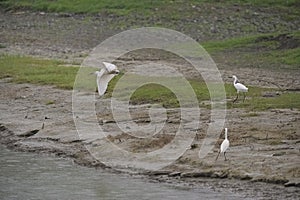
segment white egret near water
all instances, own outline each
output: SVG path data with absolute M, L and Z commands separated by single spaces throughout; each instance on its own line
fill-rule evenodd
M 108 84 L 112 78 L 118 74 L 119 74 L 119 69 L 118 71 L 117 66 L 111 63 L 105 62 L 103 62 L 104 66 L 106 66 L 99 71 L 94 72 L 95 75 L 96 73 L 97 79 L 96 79 L 98 90 L 99 95 L 102 96 L 105 92 L 107 89 Z
M 237 96 L 236 97 L 233 101 L 234 104 L 235 100 L 236 102 L 239 96 L 239 93 L 242 92 L 244 96 L 243 103 L 246 97 L 246 94 L 244 93 L 248 92 L 248 88 L 244 85 L 238 82 L 238 80 L 236 76 L 234 75 L 231 77 L 235 79 L 234 80 L 233 82 L 235 89 L 236 87 L 237 92 Z
M 220 147 L 220 149 L 216 158 L 216 160 L 217 160 L 220 154 L 220 153 L 224 153 L 225 161 L 227 160 L 226 155 L 225 155 L 227 148 L 228 150 L 229 145 L 229 141 L 227 137 L 228 131 L 227 127 L 226 129 L 225 127 L 225 138 L 222 143 Z

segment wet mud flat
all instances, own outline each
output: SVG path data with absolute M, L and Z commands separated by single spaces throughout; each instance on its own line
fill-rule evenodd
M 193 187 L 201 187 L 201 184 L 209 185 L 216 190 L 224 187 L 233 192 L 243 191 L 250 196 L 254 195 L 259 198 L 288 198 L 295 199 L 299 198 L 299 135 L 298 112 L 289 110 L 273 110 L 259 113 L 256 117 L 243 118 L 244 113 L 240 110 L 233 109 L 227 111 L 230 127 L 229 137 L 231 146 L 227 154 L 228 161 L 224 162 L 222 156 L 215 162 L 219 146 L 218 142 L 212 152 L 203 160 L 199 159 L 198 155 L 205 129 L 197 130 L 197 134 L 191 146 L 184 154 L 171 164 L 159 170 L 152 171 L 139 168 L 135 169 L 130 166 L 122 165 L 122 159 L 114 166 L 106 166 L 100 159 L 96 159 L 88 150 L 90 146 L 105 145 L 112 143 L 128 151 L 139 152 L 153 151 L 162 147 L 171 140 L 178 125 L 178 112 L 175 108 L 169 112 L 167 127 L 162 133 L 156 134 L 155 138 L 146 138 L 142 139 L 129 136 L 118 129 L 109 111 L 105 106 L 110 103 L 109 99 L 100 99 L 101 103 L 97 113 L 99 123 L 105 131 L 111 133 L 102 138 L 94 138 L 94 136 L 83 138 L 78 135 L 73 119 L 71 104 L 72 91 L 56 89 L 50 86 L 36 86 L 28 84 L 14 84 L 3 78 L 0 83 L 1 91 L 1 128 L 1 143 L 12 149 L 23 151 L 52 154 L 59 156 L 72 158 L 77 163 L 85 166 L 106 168 L 115 172 L 129 173 L 135 176 L 145 176 L 155 181 L 160 181 L 172 184 L 181 184 Z M 140 109 L 136 108 L 132 118 L 138 123 L 146 123 L 150 120 L 142 105 Z M 209 122 L 209 118 L 204 114 L 200 120 Z M 254 130 L 252 124 L 256 124 L 258 128 Z M 151 159 L 148 164 L 156 162 Z M 51 105 L 48 101 L 54 101 Z
M 137 138 L 120 131 L 108 107 L 111 99 L 97 99 L 97 119 L 99 124 L 108 135 L 100 138 L 90 135 L 84 138 L 78 135 L 74 121 L 72 110 L 72 91 L 61 90 L 48 86 L 36 86 L 28 84 L 15 84 L 4 78 L 0 82 L 0 105 L 1 109 L 0 120 L 1 143 L 14 150 L 52 154 L 63 157 L 70 157 L 77 163 L 84 166 L 106 168 L 115 172 L 129 173 L 135 176 L 147 177 L 155 181 L 161 181 L 173 184 L 181 184 L 196 187 L 203 185 L 210 185 L 213 189 L 226 188 L 233 192 L 244 192 L 246 196 L 258 199 L 299 199 L 300 165 L 299 155 L 300 131 L 300 114 L 298 110 L 282 109 L 275 109 L 256 113 L 252 115 L 241 109 L 231 109 L 227 111 L 227 118 L 226 125 L 229 129 L 230 148 L 227 153 L 228 161 L 224 162 L 222 155 L 216 162 L 215 160 L 223 134 L 213 149 L 204 160 L 199 159 L 198 155 L 209 122 L 209 110 L 202 109 L 200 118 L 203 125 L 200 130 L 191 130 L 195 136 L 190 147 L 177 159 L 169 165 L 157 171 L 139 169 L 123 164 L 124 157 L 120 157 L 119 162 L 114 166 L 106 166 L 101 160 L 109 159 L 110 151 L 105 147 L 111 144 L 132 152 L 149 152 L 163 147 L 172 140 L 179 125 L 179 109 L 169 109 L 165 128 L 152 138 Z M 0 22 L 2 27 L 0 41 L 5 47 L 0 49 L 2 53 L 36 56 L 59 59 L 80 63 L 93 47 L 101 41 L 122 30 L 111 27 L 110 23 L 115 17 L 102 18 L 98 16 L 96 20 L 89 20 L 87 15 L 67 15 L 25 12 L 7 13 L 0 10 Z M 279 71 L 260 68 L 242 68 L 226 65 L 225 58 L 218 58 L 217 63 L 225 83 L 232 80 L 228 78 L 237 72 L 245 83 L 267 87 L 273 87 L 274 79 L 281 88 L 288 88 L 299 83 L 299 70 L 283 70 Z M 151 55 L 146 52 L 141 54 L 131 54 L 116 61 L 121 70 L 125 70 L 132 65 L 143 64 L 151 59 Z M 135 106 L 132 115 L 135 122 L 142 125 L 150 122 L 149 116 L 147 112 L 147 105 Z M 190 67 L 182 68 L 182 63 L 175 61 L 172 66 L 188 77 L 196 78 Z M 222 26 L 217 35 L 210 33 L 206 36 L 201 34 L 191 35 L 198 40 L 229 37 L 232 35 L 222 36 Z M 100 147 L 107 150 L 102 159 L 96 159 L 88 149 Z M 284 23 L 287 31 L 297 29 L 299 23 Z M 276 20 L 271 24 L 278 24 L 278 18 L 269 17 Z M 247 34 L 239 31 L 235 36 Z M 261 21 L 265 20 L 262 10 Z M 207 19 L 218 20 L 213 17 L 206 17 Z M 202 32 L 207 32 L 205 26 Z

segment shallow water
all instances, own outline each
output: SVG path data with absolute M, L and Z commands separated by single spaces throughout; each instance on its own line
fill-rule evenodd
M 241 199 L 242 197 L 235 194 L 225 192 L 223 193 L 218 193 L 206 188 L 198 189 L 180 186 L 176 186 L 164 183 L 152 182 L 148 179 L 138 178 L 125 174 L 116 174 L 100 169 L 95 169 L 83 167 L 73 164 L 72 161 L 55 157 L 32 153 L 18 152 L 11 151 L 0 145 L 0 195 L 1 199 L 94 199 L 176 199 L 180 200 L 197 199 Z

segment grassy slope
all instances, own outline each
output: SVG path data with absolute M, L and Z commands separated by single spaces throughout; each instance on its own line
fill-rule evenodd
M 63 0 L 50 1 L 44 0 L 2 0 L 0 2 L 2 6 L 11 9 L 18 9 L 23 8 L 42 11 L 57 12 L 87 13 L 96 13 L 105 11 L 106 12 L 122 15 L 127 14 L 131 12 L 137 12 L 145 14 L 149 14 L 157 8 L 159 8 L 164 11 L 166 7 L 167 8 L 178 7 L 182 6 L 186 4 L 195 5 L 199 5 L 203 3 L 225 3 L 217 0 L 212 1 L 206 0 L 170 1 L 168 0 L 148 0 L 144 1 L 134 0 L 117 0 L 113 1 L 109 0 Z M 291 7 L 299 5 L 299 1 L 295 0 L 283 1 L 285 0 L 272 0 L 274 1 L 266 0 L 230 0 L 225 2 L 226 3 L 235 3 L 247 5 L 264 6 L 275 6 L 280 7 L 285 6 Z
M 62 67 L 63 62 L 54 60 L 49 60 L 33 58 L 29 57 L 0 55 L 0 70 L 1 68 L 0 78 L 11 77 L 13 82 L 19 83 L 23 83 L 28 82 L 26 83 L 41 84 L 49 84 L 57 86 L 59 88 L 68 89 L 72 89 L 77 71 L 78 71 L 78 67 Z
M 166 21 L 170 21 L 169 28 L 173 28 L 171 24 L 179 20 L 186 19 L 186 26 L 190 26 L 187 21 L 194 19 L 193 16 L 198 16 L 198 10 L 193 9 L 193 6 L 200 6 L 204 4 L 213 4 L 213 6 L 221 5 L 226 6 L 226 4 L 231 5 L 235 4 L 250 5 L 258 7 L 263 6 L 272 8 L 276 8 L 276 12 L 284 13 L 283 17 L 299 17 L 300 13 L 298 8 L 300 4 L 298 0 L 291 0 L 287 1 L 283 0 L 234 0 L 224 1 L 192 0 L 187 1 L 151 0 L 142 1 L 134 0 L 120 0 L 116 1 L 106 0 L 99 1 L 95 0 L 58 0 L 54 1 L 40 0 L 0 0 L 0 5 L 8 9 L 28 9 L 53 12 L 89 13 L 112 13 L 118 15 L 127 15 L 126 22 L 116 22 L 115 26 L 124 26 L 124 23 L 135 24 L 132 20 L 137 20 L 136 15 L 146 19 L 154 17 L 154 15 Z M 229 50 L 231 54 L 238 54 L 239 60 L 249 63 L 256 61 L 253 65 L 257 65 L 261 63 L 269 63 L 261 67 L 270 66 L 274 67 L 275 64 L 291 65 L 287 67 L 296 69 L 300 64 L 299 48 L 290 48 L 280 49 L 279 46 L 286 41 L 266 40 L 260 40 L 260 38 L 267 37 L 275 37 L 281 33 L 271 33 L 273 34 L 256 35 L 238 38 L 234 38 L 230 40 L 222 41 L 216 41 L 201 43 L 210 53 L 222 53 Z M 300 32 L 285 33 L 300 40 Z M 153 25 L 161 26 L 154 19 Z M 243 53 L 237 52 L 243 47 Z M 149 25 L 146 20 L 145 26 Z M 236 60 L 234 57 L 232 60 Z M 239 65 L 239 63 L 234 64 Z
M 269 65 L 284 65 L 289 68 L 294 69 L 300 69 L 300 31 L 297 31 L 289 33 L 283 33 L 261 34 L 243 37 L 235 38 L 230 39 L 221 41 L 212 41 L 206 42 L 202 44 L 207 51 L 213 55 L 216 54 L 221 54 L 225 52 L 229 52 L 232 54 L 239 54 L 240 60 L 242 60 L 250 63 L 254 61 L 259 63 L 266 63 Z
M 132 13 L 141 13 L 145 16 L 150 16 L 155 12 L 159 15 L 172 19 L 179 19 L 185 16 L 193 15 L 194 11 L 184 9 L 178 12 L 178 8 L 187 5 L 187 1 L 158 1 L 154 0 L 150 1 L 126 0 L 113 1 L 107 0 L 98 1 L 94 0 L 59 0 L 55 1 L 35 0 L 0 0 L 1 6 L 10 9 L 18 9 L 23 8 L 42 11 L 85 13 L 99 13 L 97 12 L 111 13 L 119 15 L 126 15 Z M 233 55 L 238 54 L 239 60 L 250 63 L 254 60 L 269 64 L 280 65 L 285 65 L 293 69 L 299 69 L 299 65 L 300 51 L 299 47 L 295 48 L 279 48 L 285 42 L 276 39 L 281 33 L 257 35 L 230 39 L 222 41 L 212 41 L 206 42 L 202 45 L 213 55 L 224 54 L 228 52 Z M 16 83 L 27 82 L 41 84 L 52 84 L 58 87 L 68 89 L 72 89 L 76 74 L 78 68 L 66 67 L 58 66 L 64 63 L 57 61 L 36 59 L 27 57 L 9 56 L 4 55 L 0 57 L 1 78 L 11 76 Z M 250 87 L 249 93 L 250 99 L 243 104 L 239 104 L 234 106 L 244 107 L 250 110 L 262 110 L 270 108 L 300 108 L 300 95 L 297 93 L 285 93 L 277 97 L 271 98 L 262 98 L 261 95 L 266 89 L 254 87 Z M 146 85 L 135 92 L 131 99 L 132 103 L 160 103 L 167 107 L 174 107 L 178 106 L 178 102 L 171 91 L 161 86 L 155 85 Z M 299 5 L 296 0 L 284 1 L 277 0 L 271 2 L 267 0 L 260 1 L 254 0 L 238 1 L 240 0 L 230 0 L 225 3 L 241 3 L 245 5 L 286 7 L 290 10 Z M 191 80 L 190 82 L 195 91 L 199 101 L 209 100 L 209 94 L 205 84 Z M 235 91 L 232 85 L 225 85 L 227 95 L 232 99 L 235 95 Z M 300 31 L 285 34 L 300 41 Z M 199 5 L 204 2 L 209 1 L 190 0 L 188 5 Z M 117 77 L 110 85 L 106 96 L 110 95 L 114 85 L 118 79 Z M 229 109 L 233 104 L 228 104 Z M 166 10 L 169 14 L 164 14 Z
M 2 55 L 0 58 L 0 70 L 1 68 L 0 78 L 8 77 L 12 77 L 13 81 L 19 83 L 27 82 L 37 84 L 51 84 L 63 89 L 72 89 L 78 68 L 74 67 L 61 67 L 64 63 L 60 61 L 39 59 L 28 57 Z M 262 56 L 258 59 L 268 59 L 264 62 L 271 62 L 267 60 L 272 58 L 275 63 L 284 63 L 293 68 L 299 69 L 299 48 L 289 49 L 291 50 L 282 49 L 278 49 L 278 42 L 271 39 L 277 38 L 279 34 L 267 34 L 241 38 L 232 39 L 221 41 L 205 42 L 204 47 L 211 53 L 220 53 L 228 51 L 235 51 L 240 48 L 244 49 L 264 46 L 269 51 L 265 51 L 266 56 Z M 246 96 L 251 97 L 245 103 L 233 105 L 230 101 L 227 105 L 228 108 L 235 107 L 244 107 L 250 111 L 263 110 L 273 108 L 296 108 L 300 109 L 300 93 L 284 93 L 278 96 L 270 98 L 262 98 L 262 92 L 277 92 L 273 89 L 268 89 L 256 87 L 249 87 L 249 92 Z M 131 97 L 131 103 L 135 104 L 146 103 L 158 103 L 166 107 L 178 107 L 179 104 L 174 94 L 168 89 L 159 85 L 153 84 L 149 84 L 137 89 Z M 210 99 L 209 93 L 205 83 L 193 80 L 189 80 L 202 107 L 202 102 Z M 230 84 L 225 84 L 227 98 L 233 99 L 236 93 L 234 87 Z M 113 79 L 108 88 L 107 97 L 111 96 L 112 91 L 120 76 L 116 77 L 118 78 Z M 289 36 L 299 39 L 299 32 L 295 32 Z M 262 40 L 262 38 L 270 38 L 267 40 Z M 278 54 L 282 55 L 280 57 L 274 56 Z M 249 51 L 245 56 L 249 56 Z M 287 51 L 289 53 L 283 53 Z
M 83 13 L 95 13 L 104 11 L 112 13 L 121 15 L 126 14 L 134 10 L 139 10 L 141 9 L 146 10 L 154 6 L 159 6 L 163 5 L 165 1 L 145 1 L 147 2 L 142 1 L 138 1 L 130 0 L 132 1 L 122 0 L 114 1 L 104 0 L 100 1 L 96 0 L 75 0 L 77 1 L 69 0 L 48 1 L 42 0 L 38 0 L 34 1 L 30 0 L 7 0 L 2 3 L 3 6 L 9 9 L 29 9 L 41 11 L 56 12 L 60 12 Z
M 223 10 L 224 5 L 230 14 L 222 13 L 227 17 L 238 14 L 231 11 L 237 5 L 243 6 L 239 8 L 245 12 L 249 12 L 249 9 L 263 7 L 268 10 L 271 9 L 279 13 L 282 18 L 291 19 L 298 19 L 300 14 L 299 8 L 300 4 L 298 0 L 290 0 L 286 1 L 282 0 L 260 0 L 230 0 L 226 1 L 214 0 L 190 0 L 186 1 L 180 0 L 147 0 L 143 1 L 135 0 L 79 0 L 57 0 L 53 1 L 49 0 L 0 0 L 0 6 L 7 10 L 25 10 L 29 9 L 35 11 L 39 11 L 69 13 L 82 13 L 95 14 L 99 13 L 109 17 L 111 13 L 114 17 L 123 16 L 110 25 L 117 28 L 131 28 L 143 26 L 161 26 L 174 29 L 178 28 L 178 24 L 185 23 L 181 31 L 184 30 L 196 31 L 198 26 L 204 25 L 190 22 L 197 20 L 204 13 L 212 17 L 219 14 L 218 11 L 219 9 Z M 256 31 L 255 25 L 250 27 L 239 27 L 250 31 Z M 230 30 L 232 24 L 225 24 Z
M 59 61 L 38 59 L 29 57 L 13 56 L 2 55 L 0 58 L 0 70 L 1 68 L 0 78 L 11 77 L 13 82 L 22 83 L 27 82 L 37 84 L 47 84 L 54 85 L 60 88 L 68 89 L 72 89 L 78 69 L 77 67 L 65 67 L 61 64 L 65 64 Z M 274 92 L 274 90 L 256 87 L 249 87 L 249 93 L 246 95 L 251 98 L 245 102 L 246 103 L 233 105 L 229 102 L 228 107 L 242 107 L 246 108 L 250 111 L 263 110 L 271 108 L 296 108 L 300 109 L 300 93 L 285 93 L 279 96 L 271 98 L 264 98 L 261 96 L 263 92 L 269 91 Z M 161 104 L 165 107 L 178 107 L 179 105 L 174 94 L 168 89 L 156 84 L 148 84 L 136 90 L 131 98 L 131 102 L 135 104 L 146 103 L 157 103 Z M 193 80 L 189 80 L 190 83 L 193 88 L 202 107 L 201 101 L 209 100 L 210 98 L 208 90 L 205 83 Z M 235 90 L 231 84 L 225 84 L 225 87 L 227 98 L 235 98 Z M 110 96 L 115 85 L 120 77 L 113 79 L 109 86 L 106 96 Z

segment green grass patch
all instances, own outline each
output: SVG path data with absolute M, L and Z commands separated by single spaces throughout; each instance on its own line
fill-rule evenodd
M 197 104 L 203 107 L 207 107 L 207 105 L 203 105 L 204 100 L 209 102 L 211 98 L 208 87 L 203 81 L 195 80 L 189 80 L 185 83 L 182 79 L 163 78 L 167 85 L 156 84 L 162 77 L 146 77 L 135 75 L 130 75 L 126 83 L 118 87 L 115 86 L 123 78 L 122 74 L 115 77 L 110 83 L 105 97 L 111 97 L 114 91 L 117 95 L 114 97 L 124 100 L 124 96 L 128 95 L 127 91 L 133 91 L 129 101 L 133 104 L 141 104 L 146 103 L 155 104 L 159 104 L 166 108 L 183 106 L 187 105 L 180 105 L 180 99 L 188 105 L 195 103 L 191 98 L 194 92 L 198 100 Z M 48 60 L 36 58 L 19 56 L 0 55 L 0 70 L 1 68 L 0 78 L 11 77 L 13 82 L 20 83 L 29 83 L 45 85 L 53 85 L 59 88 L 68 89 L 72 89 L 79 67 L 65 67 L 63 62 L 55 60 Z M 280 108 L 300 109 L 300 93 L 294 92 L 286 92 L 273 97 L 262 97 L 263 92 L 276 92 L 276 90 L 267 88 L 253 87 L 249 86 L 249 90 L 246 101 L 242 103 L 242 94 L 238 103 L 233 103 L 229 99 L 234 99 L 236 95 L 236 91 L 232 84 L 225 83 L 225 87 L 226 95 L 229 100 L 227 104 L 227 108 L 244 108 L 255 116 L 257 111 Z M 80 68 L 82 76 L 77 76 L 76 85 L 76 89 L 87 88 L 92 90 L 96 89 L 96 77 L 89 75 L 96 69 L 92 68 Z M 221 92 L 223 87 L 211 84 L 210 88 L 216 94 L 213 98 L 217 100 L 222 98 Z M 141 87 L 131 90 L 135 87 L 136 83 L 140 83 Z M 49 105 L 56 102 L 50 101 L 45 103 Z M 142 84 L 146 82 L 150 82 L 147 84 Z
M 265 60 L 266 58 L 271 64 L 271 62 L 276 63 L 281 63 L 283 64 L 295 66 L 296 68 L 300 68 L 300 48 L 294 48 L 296 49 L 278 50 L 273 51 L 271 52 L 265 53 L 261 56 L 265 56 Z
M 299 6 L 299 1 L 297 0 L 230 0 L 226 2 L 229 3 L 235 3 L 246 4 L 254 6 L 281 6 L 281 7 L 285 6 L 290 7 L 295 6 Z
M 246 5 L 257 6 L 274 7 L 286 7 L 299 6 L 299 1 L 297 0 L 227 0 L 226 3 L 235 4 Z M 214 0 L 214 2 L 220 2 L 220 0 Z
M 68 89 L 72 89 L 77 71 L 78 71 L 78 67 L 68 67 L 60 66 L 65 63 L 55 60 L 48 60 L 29 57 L 17 56 L 4 55 L 0 55 L 0 67 L 1 71 L 0 74 L 0 78 L 11 77 L 13 82 L 20 83 L 29 83 L 45 85 L 54 85 L 59 88 Z
M 249 90 L 249 91 L 246 95 L 247 99 L 243 103 L 243 96 L 241 93 L 237 103 L 232 103 L 230 100 L 227 104 L 227 108 L 244 108 L 250 112 L 247 116 L 250 117 L 258 116 L 257 115 L 256 111 L 261 111 L 271 109 L 285 108 L 286 109 L 300 109 L 300 93 L 294 92 L 286 92 L 276 96 L 272 97 L 263 97 L 262 94 L 266 92 L 278 92 L 278 90 L 276 89 L 266 88 L 262 88 L 258 87 L 248 86 Z M 232 84 L 227 84 L 225 85 L 227 97 L 229 99 L 233 99 L 236 97 L 236 93 L 235 89 Z
M 244 103 L 243 101 L 242 103 L 243 96 L 241 96 L 239 102 L 235 104 L 231 102 L 227 104 L 227 108 L 244 108 L 251 112 L 261 111 L 265 110 L 274 109 L 300 109 L 300 93 L 292 92 L 287 92 L 282 94 L 275 97 L 263 97 L 260 95 L 255 95 L 255 92 L 252 93 L 250 88 L 249 93 L 247 94 L 247 98 Z M 247 116 L 251 117 L 256 115 L 255 114 L 250 114 Z M 261 90 L 261 87 L 256 89 Z M 252 90 L 257 90 L 253 88 L 252 88 Z
M 259 36 L 254 35 L 256 36 L 252 36 L 240 37 L 224 40 L 216 41 L 209 41 L 201 43 L 202 46 L 210 53 L 214 53 L 227 50 L 231 50 L 236 48 L 248 46 L 249 44 L 253 44 L 256 38 L 257 39 Z
M 148 84 L 141 87 L 133 93 L 132 98 L 131 96 L 130 100 L 132 104 L 151 103 L 161 104 L 164 107 L 179 107 L 179 103 L 174 93 L 170 90 L 163 86 L 156 84 Z
M 191 106 L 196 104 L 198 105 L 197 97 L 194 93 L 191 84 L 185 79 L 181 77 L 156 77 L 144 76 L 133 74 L 126 74 L 126 76 L 116 76 L 119 77 L 111 81 L 109 88 L 114 88 L 114 92 L 111 94 L 109 91 L 106 95 L 122 100 L 129 100 L 133 104 L 152 103 L 156 104 L 160 104 L 165 107 L 179 107 L 179 102 L 181 106 Z
M 226 60 L 233 63 L 233 65 L 252 66 L 267 68 L 281 68 L 300 69 L 300 31 L 294 31 L 296 32 L 284 33 L 261 34 L 242 37 L 235 38 L 219 41 L 210 41 L 202 43 L 203 47 L 213 56 L 222 56 L 226 55 Z
M 209 53 L 213 53 L 225 51 L 232 51 L 239 48 L 245 48 L 249 50 L 256 49 L 274 50 L 279 48 L 282 44 L 283 43 L 287 42 L 287 40 L 292 38 L 295 42 L 296 41 L 300 40 L 300 31 L 294 31 L 296 32 L 286 33 L 274 33 L 260 34 L 252 35 L 241 37 L 232 38 L 224 40 L 216 41 L 209 41 L 201 43 L 201 44 Z M 283 37 L 287 38 L 285 41 Z M 282 38 L 279 37 L 282 36 Z
M 135 12 L 140 11 L 141 13 L 159 7 L 166 5 L 170 1 L 159 1 L 155 0 L 153 1 L 123 0 L 117 0 L 113 1 L 109 0 L 100 0 L 102 1 L 94 0 L 58 0 L 54 1 L 44 0 L 4 0 L 0 4 L 8 9 L 29 9 L 38 11 L 57 12 L 82 13 L 93 13 L 106 12 L 118 14 L 122 15 L 127 14 L 131 12 Z
M 277 92 L 277 89 L 254 87 L 249 85 L 249 91 L 247 94 L 247 99 L 242 103 L 243 96 L 241 95 L 237 103 L 233 103 L 232 101 L 236 96 L 236 90 L 232 84 L 225 83 L 225 89 L 227 100 L 228 98 L 227 108 L 243 108 L 249 111 L 248 117 L 254 117 L 258 115 L 256 111 L 281 108 L 300 109 L 300 93 L 288 92 L 272 97 L 263 97 L 262 94 L 266 92 Z M 172 107 L 187 106 L 189 105 L 181 105 L 175 94 L 178 92 L 188 96 L 185 92 L 186 87 L 178 86 L 175 92 L 168 88 L 158 84 L 150 83 L 151 84 L 146 84 L 134 90 L 130 99 L 131 104 L 141 104 L 145 103 L 154 104 L 159 104 L 164 107 L 168 108 Z M 189 80 L 189 83 L 193 89 L 198 101 L 198 105 L 202 107 L 211 107 L 203 103 L 212 100 L 207 86 L 204 82 L 195 80 Z M 122 84 L 122 88 L 116 89 L 115 84 L 120 80 L 121 76 L 118 76 L 113 79 L 108 88 L 108 93 L 106 93 L 106 97 L 111 97 L 113 89 L 119 90 L 115 97 L 124 100 L 123 97 L 129 95 L 126 90 L 132 91 L 132 85 L 128 84 Z M 144 77 L 133 76 L 130 80 L 132 83 L 136 83 L 140 80 L 148 80 Z M 217 93 L 221 91 L 221 87 L 217 85 L 209 87 Z M 217 100 L 223 96 L 221 96 L 216 95 L 215 98 Z M 183 101 L 189 103 L 190 99 L 187 98 Z
M 55 102 L 54 100 L 49 100 L 48 101 L 47 100 L 45 104 L 47 105 L 51 105 L 56 103 Z
M 289 92 L 281 94 L 277 97 L 261 98 L 253 98 L 250 102 L 250 108 L 254 110 L 265 110 L 272 109 L 281 108 L 294 109 L 292 108 L 300 109 L 300 93 Z
M 149 15 L 154 12 L 158 11 L 159 13 L 163 13 L 167 11 L 170 17 L 174 19 L 179 19 L 194 9 L 191 8 L 186 11 L 189 11 L 184 13 L 182 9 L 181 12 L 178 12 L 178 8 L 188 8 L 186 5 L 200 6 L 204 3 L 208 4 L 219 5 L 237 4 L 242 5 L 260 6 L 271 7 L 292 7 L 299 6 L 299 1 L 295 0 L 284 1 L 280 0 L 271 1 L 269 0 L 238 0 L 220 1 L 216 0 L 212 1 L 206 0 L 173 1 L 167 0 L 147 0 L 143 1 L 137 0 L 100 0 L 102 1 L 94 0 L 47 0 L 2 0 L 0 3 L 1 6 L 7 9 L 29 9 L 38 11 L 57 12 L 84 13 L 95 13 L 104 12 L 113 13 L 121 15 L 132 13 L 140 13 L 144 15 Z M 184 14 L 182 16 L 182 11 Z

